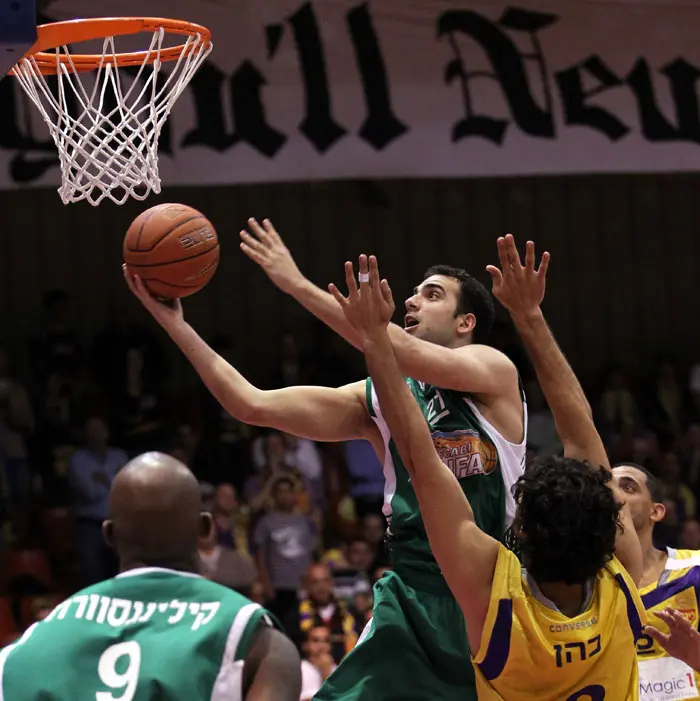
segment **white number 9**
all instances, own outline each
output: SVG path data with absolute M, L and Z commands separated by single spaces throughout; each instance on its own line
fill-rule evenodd
M 95 694 L 96 701 L 132 701 L 135 694 L 138 681 L 141 662 L 141 649 L 138 643 L 133 640 L 113 645 L 106 649 L 101 656 L 98 663 L 98 675 L 103 684 L 113 690 L 123 689 L 122 695 L 115 695 L 110 692 L 100 691 Z M 128 657 L 126 669 L 121 673 L 116 672 L 117 661 L 123 657 Z

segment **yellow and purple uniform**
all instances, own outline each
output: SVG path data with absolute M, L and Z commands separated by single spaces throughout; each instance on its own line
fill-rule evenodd
M 668 560 L 658 581 L 639 590 L 647 613 L 648 621 L 664 633 L 668 632 L 668 626 L 654 614 L 668 607 L 676 608 L 697 628 L 700 615 L 699 607 L 700 581 L 700 551 L 668 549 Z M 700 699 L 700 674 L 684 663 L 670 656 L 649 636 L 643 635 L 637 643 L 637 654 L 639 663 L 640 701 L 680 701 Z
M 635 642 L 641 636 L 645 620 L 644 608 L 635 586 L 625 569 L 615 557 L 587 585 L 586 602 L 581 613 L 572 617 L 564 615 L 544 596 L 513 553 L 501 546 L 494 575 L 489 608 L 483 629 L 481 647 L 473 659 L 479 701 L 637 701 L 639 690 Z

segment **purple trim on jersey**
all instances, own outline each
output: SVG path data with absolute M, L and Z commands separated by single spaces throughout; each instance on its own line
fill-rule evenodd
M 633 634 L 635 642 L 643 635 L 643 626 L 637 607 L 630 591 L 622 575 L 618 573 L 615 577 L 626 599 L 627 613 L 628 618 Z
M 671 597 L 690 587 L 700 588 L 700 567 L 696 566 L 691 566 L 689 570 L 685 575 L 661 585 L 641 597 L 644 605 L 646 609 L 651 608 Z
M 478 664 L 480 671 L 488 681 L 492 681 L 502 673 L 508 659 L 511 640 L 513 609 L 512 599 L 501 599 L 498 604 L 498 609 L 484 660 Z

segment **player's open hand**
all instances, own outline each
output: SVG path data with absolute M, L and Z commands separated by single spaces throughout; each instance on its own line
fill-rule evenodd
M 248 224 L 252 233 L 245 230 L 240 231 L 240 248 L 247 256 L 261 267 L 275 285 L 283 292 L 290 294 L 304 279 L 291 254 L 271 222 L 265 218 L 262 226 L 253 218 L 249 218 Z
M 176 299 L 164 301 L 159 300 L 148 291 L 139 275 L 132 275 L 125 264 L 122 266 L 124 276 L 128 286 L 132 293 L 140 300 L 143 305 L 162 326 L 167 329 L 170 326 L 184 319 L 182 307 L 180 300 Z
M 653 626 L 645 626 L 645 632 L 660 645 L 670 655 L 684 662 L 696 670 L 700 671 L 700 634 L 685 616 L 675 609 L 668 608 L 654 614 L 668 626 L 669 632 L 665 634 Z
M 523 266 L 512 234 L 498 238 L 497 243 L 501 269 L 491 265 L 487 266 L 486 270 L 492 276 L 492 291 L 497 300 L 514 315 L 526 315 L 536 312 L 544 297 L 546 282 L 546 275 L 550 259 L 549 252 L 543 253 L 539 267 L 535 269 L 535 249 L 533 241 L 526 242 L 525 266 Z
M 395 306 L 388 282 L 380 279 L 377 260 L 375 256 L 368 257 L 364 254 L 359 257 L 359 287 L 355 277 L 354 267 L 351 262 L 345 262 L 345 272 L 348 291 L 348 297 L 344 296 L 334 284 L 329 285 L 329 290 L 340 305 L 349 323 L 365 337 L 379 331 L 385 330 L 392 318 Z

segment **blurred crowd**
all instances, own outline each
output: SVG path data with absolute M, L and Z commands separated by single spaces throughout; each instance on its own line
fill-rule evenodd
M 304 653 L 304 699 L 309 697 L 355 643 L 371 614 L 373 584 L 390 564 L 384 548 L 383 468 L 366 441 L 321 445 L 275 431 L 256 430 L 233 419 L 203 388 L 195 394 L 173 390 L 167 354 L 154 331 L 121 323 L 116 314 L 87 348 L 72 328 L 70 300 L 64 292 L 54 290 L 44 299 L 43 324 L 27 343 L 27 355 L 19 363 L 0 347 L 0 515 L 4 597 L 0 605 L 0 645 L 47 612 L 57 598 L 114 574 L 117 562 L 101 538 L 101 521 L 107 517 L 109 488 L 116 472 L 133 456 L 151 449 L 167 452 L 188 464 L 200 480 L 203 502 L 214 517 L 216 530 L 199 544 L 203 575 L 269 607 Z M 685 370 L 665 356 L 644 376 L 633 376 L 622 367 L 608 367 L 598 388 L 588 388 L 593 412 L 613 462 L 633 461 L 651 469 L 665 484 L 667 517 L 657 530 L 662 545 L 700 549 L 696 495 L 700 481 L 700 364 Z M 282 337 L 278 362 L 266 388 L 305 384 L 338 385 L 360 379 L 362 370 L 333 355 L 331 342 L 322 342 L 308 357 L 300 352 L 293 334 Z M 522 372 L 529 404 L 528 458 L 561 452 L 554 422 L 520 352 L 509 352 Z M 222 336 L 211 343 L 222 356 L 235 360 L 232 344 Z

